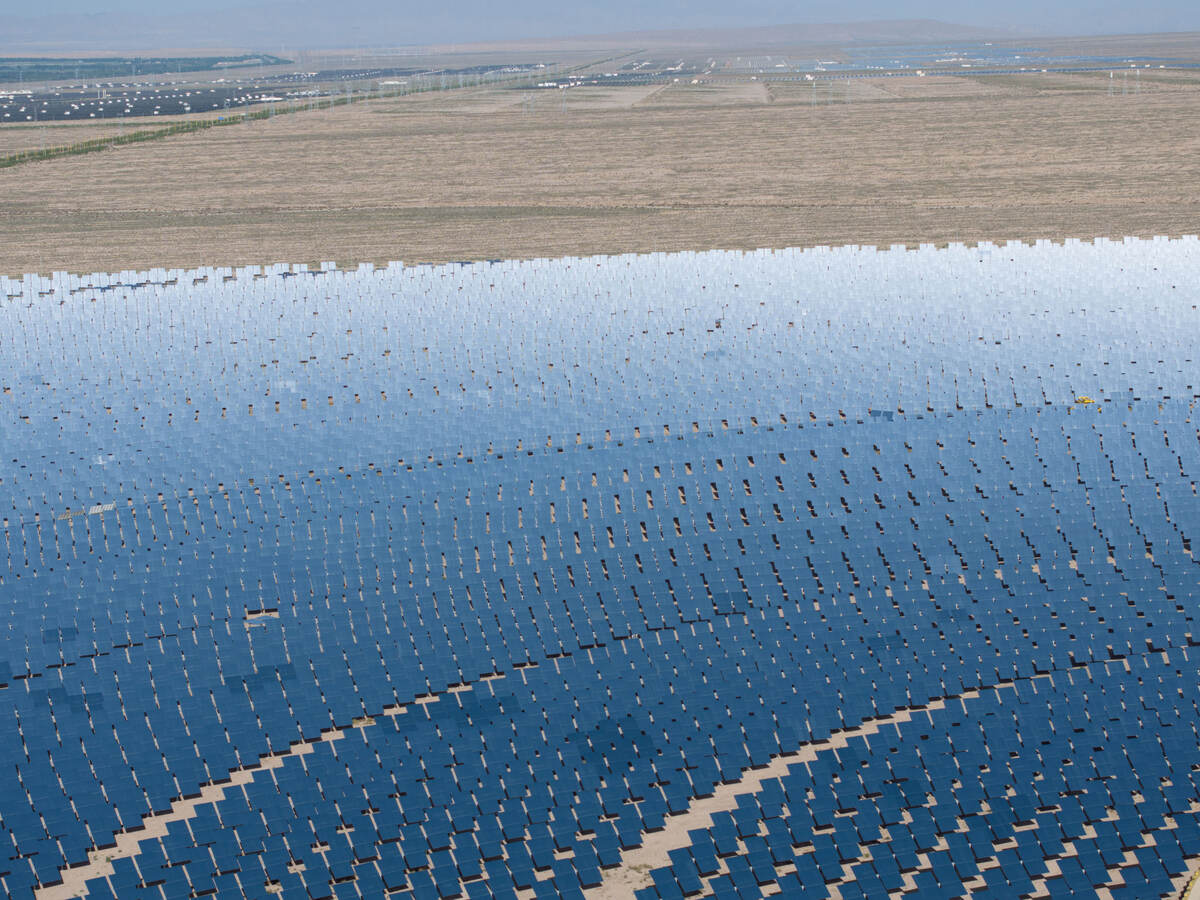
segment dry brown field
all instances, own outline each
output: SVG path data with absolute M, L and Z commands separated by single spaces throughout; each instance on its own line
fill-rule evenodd
M 906 243 L 1193 233 L 1200 230 L 1200 74 L 1164 71 L 1143 74 L 1141 93 L 1111 93 L 1107 76 L 1079 75 L 879 79 L 815 90 L 808 84 L 717 81 L 566 91 L 462 90 L 320 110 L 0 170 L 0 273 L 286 262 L 432 261 L 687 249 Z M 38 135 L 0 129 L 0 149 L 20 146 Z
M 0 156 L 27 150 L 34 150 L 72 144 L 80 141 L 118 136 L 122 131 L 122 126 L 110 122 L 102 124 L 92 124 L 84 122 L 53 122 L 40 124 L 16 124 L 0 126 Z

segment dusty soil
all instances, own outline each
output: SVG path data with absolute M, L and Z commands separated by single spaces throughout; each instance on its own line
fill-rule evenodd
M 98 138 L 112 137 L 121 133 L 123 127 L 114 123 L 95 124 L 54 122 L 42 124 L 7 124 L 0 127 L 0 156 L 22 151 L 61 146 Z M 133 130 L 133 126 L 126 126 L 124 130 Z
M 565 109 L 558 92 L 537 92 L 528 104 L 517 91 L 461 91 L 312 111 L 138 145 L 0 170 L 0 273 L 75 271 L 282 261 L 407 261 L 851 243 L 877 244 L 1191 233 L 1200 228 L 1200 79 L 1162 75 L 1143 84 L 1143 93 L 1108 95 L 1107 78 L 1060 79 L 1038 86 L 1036 74 L 995 81 L 966 78 L 862 81 L 815 96 L 807 85 L 672 84 L 660 91 L 640 87 L 568 92 Z

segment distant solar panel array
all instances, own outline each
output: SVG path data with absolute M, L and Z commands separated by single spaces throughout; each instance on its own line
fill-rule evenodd
M 1170 896 L 1200 857 L 1200 690 L 1197 639 L 1200 426 L 1197 422 L 1200 240 L 697 253 L 374 269 L 288 266 L 0 279 L 0 637 L 0 820 L 0 885 L 10 897 L 578 897 L 582 896 L 857 897 Z

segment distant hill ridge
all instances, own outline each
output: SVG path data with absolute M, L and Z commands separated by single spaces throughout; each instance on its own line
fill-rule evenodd
M 538 37 L 537 32 L 567 31 L 559 22 L 508 23 L 490 39 L 487 15 L 447 17 L 444 11 L 434 11 L 417 23 L 399 8 L 380 7 L 374 0 L 349 0 L 340 12 L 308 2 L 285 2 L 248 6 L 233 14 L 168 13 L 143 16 L 124 14 L 55 15 L 32 17 L 9 16 L 0 37 L 0 53 L 70 54 L 83 51 L 132 52 L 165 48 L 202 48 L 251 49 L 384 46 L 434 47 L 475 48 L 506 49 L 546 49 L 555 47 L 628 46 L 671 48 L 737 47 L 746 48 L 807 44 L 902 43 L 1003 39 L 1027 36 L 1027 32 L 955 24 L 925 19 L 812 24 L 795 24 L 640 30 L 604 33 L 601 28 L 622 18 L 619 14 L 608 19 L 586 18 L 577 22 L 578 33 Z M 528 29 L 526 34 L 512 33 L 518 28 Z
M 846 43 L 914 43 L 973 40 L 1003 40 L 1030 35 L 1028 31 L 958 25 L 930 19 L 903 19 L 845 23 L 787 24 L 733 28 L 712 28 L 678 29 L 627 32 L 556 38 L 553 42 L 604 42 L 624 44 L 668 44 L 672 46 L 757 46 Z

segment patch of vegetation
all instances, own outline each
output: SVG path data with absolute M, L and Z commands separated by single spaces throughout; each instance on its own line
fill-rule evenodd
M 307 103 L 263 107 L 240 113 L 228 113 L 214 119 L 194 119 L 165 127 L 141 129 L 108 137 L 90 139 L 69 144 L 20 151 L 0 157 L 0 169 L 16 166 L 26 163 L 85 154 L 120 146 L 154 140 L 175 135 L 193 133 L 216 127 L 230 126 L 313 109 L 327 109 L 369 101 L 371 93 L 320 97 Z M 403 93 L 410 94 L 451 90 L 454 86 L 439 86 L 431 84 L 424 86 L 406 86 Z M 539 75 L 522 75 L 514 78 L 515 84 L 532 87 Z M 401 96 L 397 90 L 380 96 Z
M 119 146 L 143 142 L 180 134 L 193 133 L 215 127 L 231 125 L 268 118 L 274 114 L 271 109 L 259 109 L 240 116 L 230 116 L 217 119 L 192 120 L 161 128 L 141 129 L 114 136 L 87 140 L 65 145 L 22 151 L 0 157 L 0 168 L 12 167 L 23 163 L 84 154 Z M 348 101 L 344 98 L 338 98 L 329 105 L 341 105 Z
M 194 133 L 217 127 L 231 126 L 311 109 L 329 109 L 370 100 L 369 94 L 322 97 L 310 107 L 305 105 L 260 108 L 240 113 L 227 114 L 214 119 L 195 119 L 159 128 L 141 129 L 117 135 L 42 148 L 20 151 L 0 157 L 0 169 L 38 161 L 85 154 L 124 145 L 144 142 L 176 135 Z M 431 87 L 409 93 L 439 90 Z

